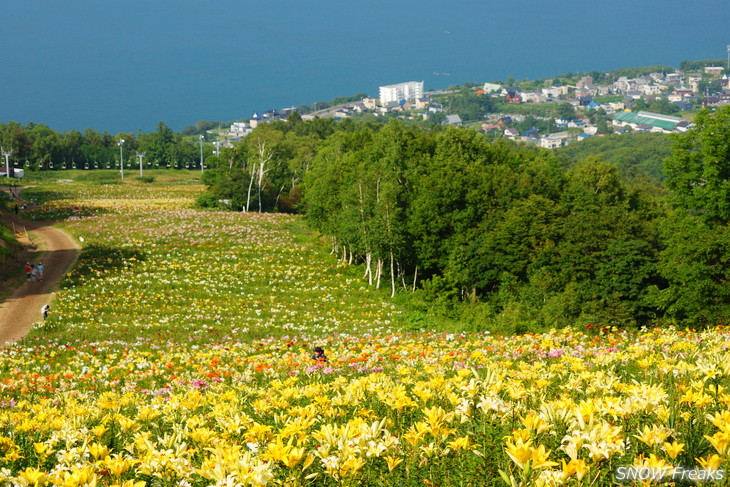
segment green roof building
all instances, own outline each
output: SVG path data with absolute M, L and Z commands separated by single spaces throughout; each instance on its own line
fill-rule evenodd
M 689 124 L 682 118 L 657 113 L 642 111 L 637 113 L 624 111 L 616 113 L 612 118 L 614 126 L 630 126 L 635 130 L 648 129 L 654 132 L 665 132 L 665 133 L 678 131 L 678 127 L 685 127 Z

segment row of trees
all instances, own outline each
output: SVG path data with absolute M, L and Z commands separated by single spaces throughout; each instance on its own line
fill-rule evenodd
M 158 123 L 156 131 L 149 133 L 121 133 L 114 135 L 89 129 L 79 132 L 74 130 L 62 133 L 57 132 L 42 124 L 31 123 L 24 125 L 14 122 L 0 124 L 0 142 L 5 151 L 13 151 L 12 160 L 19 167 L 24 167 L 28 170 L 70 168 L 102 168 L 119 166 L 119 152 L 118 140 L 125 139 L 122 153 L 126 164 L 135 162 L 135 152 L 145 153 L 147 162 L 164 166 L 181 167 L 188 163 L 194 162 L 199 163 L 200 153 L 197 136 L 193 138 L 174 132 L 162 122 Z M 207 143 L 204 147 L 204 158 L 213 154 L 213 147 Z
M 363 278 L 373 286 L 389 286 L 391 293 L 419 288 L 432 302 L 477 301 L 492 319 L 510 324 L 557 326 L 576 322 L 624 324 L 669 320 L 698 325 L 724 322 L 730 314 L 727 282 L 730 256 L 730 107 L 713 114 L 704 111 L 697 117 L 698 129 L 675 137 L 675 146 L 665 168 L 666 186 L 659 178 L 647 180 L 591 155 L 570 163 L 545 150 L 498 141 L 490 144 L 480 133 L 464 129 L 424 130 L 393 121 L 387 124 L 292 120 L 259 128 L 236 148 L 223 152 L 218 169 L 206 175 L 211 190 L 205 200 L 213 206 L 226 199 L 245 209 L 304 211 L 311 227 L 332 238 L 332 249 L 344 262 L 363 264 Z M 660 143 L 653 140 L 636 140 L 637 144 Z

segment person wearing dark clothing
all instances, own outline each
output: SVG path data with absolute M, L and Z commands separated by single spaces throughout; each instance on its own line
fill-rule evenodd
M 321 363 L 328 362 L 327 356 L 326 356 L 322 347 L 318 346 L 314 348 L 314 353 L 312 357 L 312 360 L 316 361 Z

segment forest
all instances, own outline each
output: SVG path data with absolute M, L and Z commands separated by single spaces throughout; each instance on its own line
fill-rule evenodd
M 475 321 L 492 320 L 506 329 L 537 329 L 574 323 L 624 326 L 675 323 L 699 327 L 727 320 L 730 198 L 728 182 L 730 167 L 730 109 L 724 107 L 715 114 L 703 110 L 696 119 L 697 128 L 687 134 L 657 137 L 640 135 L 597 138 L 592 148 L 557 153 L 500 140 L 490 143 L 481 132 L 465 129 L 426 130 L 393 121 L 385 125 L 371 123 L 292 120 L 264 126 L 232 150 L 223 151 L 217 170 L 205 174 L 210 190 L 198 201 L 207 206 L 227 205 L 238 210 L 303 212 L 311 227 L 330 239 L 332 250 L 344 263 L 363 265 L 363 279 L 373 286 L 388 287 L 392 295 L 416 290 L 423 302 L 423 312 L 476 313 Z
M 479 323 L 490 322 L 506 330 L 538 330 L 570 324 L 622 326 L 676 324 L 699 327 L 725 323 L 730 314 L 727 283 L 730 251 L 730 107 L 699 112 L 694 130 L 678 136 L 642 134 L 599 137 L 554 152 L 504 140 L 489 141 L 483 133 L 471 129 L 415 127 L 393 120 L 387 123 L 322 119 L 304 121 L 295 113 L 289 119 L 261 125 L 250 136 L 217 154 L 205 143 L 205 191 L 196 201 L 203 208 L 239 211 L 303 213 L 309 227 L 326 239 L 334 255 L 346 265 L 361 265 L 363 280 L 373 287 L 384 288 L 395 297 L 409 295 L 419 311 Z M 112 160 L 120 152 L 114 137 L 93 132 L 58 134 L 40 124 L 27 127 L 11 127 L 17 146 L 35 161 L 60 150 L 67 161 Z M 197 160 L 199 146 L 160 123 L 155 133 L 130 135 L 124 149 L 146 151 L 148 161 Z

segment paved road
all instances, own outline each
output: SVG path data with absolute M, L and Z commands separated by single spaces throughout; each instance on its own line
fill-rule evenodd
M 23 243 L 32 247 L 32 263 L 42 261 L 45 269 L 43 282 L 24 282 L 9 299 L 0 304 L 0 346 L 19 340 L 29 332 L 34 323 L 42 321 L 42 316 L 40 310 L 43 305 L 50 304 L 53 312 L 52 298 L 54 290 L 68 268 L 74 264 L 80 253 L 79 245 L 74 239 L 64 232 L 48 223 L 29 222 L 5 214 L 4 222 L 14 221 L 17 229 L 25 227 L 32 241 Z

